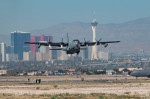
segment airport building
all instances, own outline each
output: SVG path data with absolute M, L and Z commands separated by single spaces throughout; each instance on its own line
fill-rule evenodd
M 30 50 L 30 45 L 28 44 L 24 44 L 24 42 L 30 42 L 30 33 L 29 32 L 15 31 L 13 32 L 11 32 L 11 53 L 16 54 L 18 54 L 18 58 L 19 60 L 23 60 L 23 52 L 29 52 Z

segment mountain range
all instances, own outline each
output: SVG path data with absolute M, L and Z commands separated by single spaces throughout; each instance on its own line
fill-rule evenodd
M 97 40 L 101 38 L 104 40 L 120 40 L 123 42 L 128 43 L 133 42 L 131 43 L 144 42 L 149 42 L 150 40 L 150 17 L 145 17 L 147 18 L 143 18 L 132 21 L 127 22 L 119 24 L 100 24 L 100 22 L 97 26 L 96 32 Z M 74 22 L 70 23 L 63 23 L 50 27 L 44 29 L 36 30 L 31 31 L 32 34 L 33 32 L 33 35 L 38 35 L 42 33 L 46 35 L 51 35 L 55 37 L 55 38 L 59 40 L 60 39 L 63 37 L 65 37 L 68 32 L 70 39 L 78 39 L 83 40 L 84 38 L 88 40 L 92 40 L 92 33 L 91 24 L 89 23 L 77 22 Z

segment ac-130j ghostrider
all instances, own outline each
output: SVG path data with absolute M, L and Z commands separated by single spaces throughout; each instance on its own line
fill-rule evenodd
M 63 42 L 63 40 L 62 38 L 62 42 L 55 42 L 47 41 L 49 42 L 45 41 L 33 42 L 25 42 L 25 44 L 35 44 L 39 45 L 38 48 L 40 48 L 42 46 L 49 46 L 50 49 L 48 50 L 61 50 L 66 51 L 67 54 L 75 54 L 75 53 L 79 54 L 80 50 L 85 50 L 86 48 L 86 46 L 102 45 L 104 45 L 104 47 L 107 47 L 108 45 L 108 43 L 117 43 L 121 41 L 111 41 L 101 42 L 101 38 L 99 41 L 93 42 L 88 41 L 82 42 L 80 42 L 80 41 L 76 39 L 74 40 L 70 43 L 69 44 L 69 39 L 67 34 L 67 42 Z M 51 45 L 52 46 L 58 47 L 59 48 L 55 48 L 51 49 Z

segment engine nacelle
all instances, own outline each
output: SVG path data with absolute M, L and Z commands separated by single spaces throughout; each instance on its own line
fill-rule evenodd
M 38 48 L 42 47 L 41 46 L 41 44 L 39 44 Z
M 105 44 L 104 47 L 106 48 L 108 45 L 109 44 Z

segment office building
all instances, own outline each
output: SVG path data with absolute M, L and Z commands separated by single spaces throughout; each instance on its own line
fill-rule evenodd
M 38 52 L 36 52 L 36 61 L 43 61 L 42 57 L 42 53 Z
M 30 51 L 35 54 L 34 55 L 36 58 L 36 53 L 39 49 L 38 50 L 38 45 L 34 44 L 31 44 L 30 47 Z M 39 42 L 40 40 L 40 36 L 31 36 L 30 38 L 30 42 Z
M 30 44 L 26 44 L 23 42 L 30 42 L 30 33 L 29 32 L 15 31 L 13 32 L 11 32 L 11 53 L 16 54 L 18 54 L 18 58 L 19 60 L 23 60 L 23 52 L 29 52 L 30 50 Z
M 61 54 L 58 58 L 58 60 L 68 60 L 69 59 L 69 55 L 65 53 L 67 52 L 64 51 L 60 51 L 60 55 Z
M 47 46 L 42 46 L 39 48 L 38 49 L 38 45 L 32 44 L 30 46 L 30 51 L 34 53 L 35 57 L 36 58 L 39 58 L 37 59 L 36 59 L 37 61 L 41 60 L 45 61 L 43 60 L 51 60 L 52 58 L 52 51 L 50 50 L 49 49 Z M 44 41 L 48 42 L 49 41 L 53 41 L 53 37 L 51 36 L 46 36 L 43 34 L 39 35 L 41 36 L 31 36 L 30 41 L 31 42 L 37 42 Z M 37 52 L 41 52 L 40 53 L 36 54 Z M 36 55 L 37 55 L 39 56 L 36 57 Z M 38 57 L 42 57 L 40 58 Z
M 83 59 L 88 59 L 88 48 L 85 50 L 83 50 Z
M 14 61 L 18 61 L 18 54 L 14 54 L 10 53 L 11 54 L 6 54 L 6 60 L 7 62 Z
M 34 52 L 33 54 L 30 50 L 29 52 L 23 52 L 23 60 L 26 61 L 34 61 L 35 59 Z
M 10 55 L 11 51 L 11 46 L 6 46 L 6 53 L 9 53 Z
M 111 53 L 107 52 L 101 52 L 100 50 L 99 55 L 100 60 L 106 60 L 106 61 L 110 60 L 112 56 Z
M 0 62 L 2 62 L 1 46 L 0 46 Z M 0 44 L 1 45 L 1 44 Z
M 1 43 L 1 52 L 2 58 L 2 62 L 5 62 L 6 60 L 6 44 L 5 43 Z

